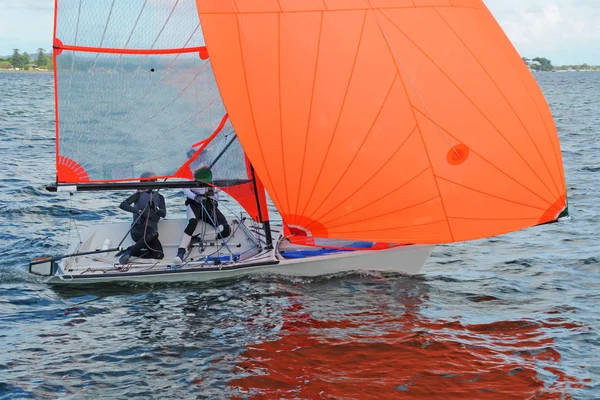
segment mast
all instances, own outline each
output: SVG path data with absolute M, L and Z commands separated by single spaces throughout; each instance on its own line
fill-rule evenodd
M 264 228 L 267 246 L 267 249 L 273 249 L 273 243 L 268 212 L 268 210 L 264 210 L 264 218 L 263 215 L 263 211 L 261 205 L 260 196 L 258 188 L 259 181 L 257 177 L 253 167 L 251 163 L 249 163 L 254 190 L 255 198 L 257 206 L 259 220 L 263 223 L 263 228 Z M 266 192 L 264 188 L 261 183 L 261 189 L 264 195 Z

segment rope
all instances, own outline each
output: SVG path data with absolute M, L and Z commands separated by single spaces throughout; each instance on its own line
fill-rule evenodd
M 252 221 L 252 226 L 257 230 L 253 232 L 255 234 L 255 238 L 259 244 L 259 249 L 261 246 L 261 240 L 260 236 L 257 232 L 257 231 L 263 229 L 264 231 L 264 227 L 259 227 L 260 224 L 253 219 L 251 219 Z M 220 202 L 220 206 L 221 204 L 229 214 L 231 214 L 235 215 L 235 212 L 225 204 L 222 202 Z M 243 212 L 240 212 L 240 224 L 243 224 L 244 218 Z
M 216 199 L 213 203 L 213 215 L 214 219 L 212 218 L 211 217 L 208 211 L 202 202 L 199 202 L 200 206 L 201 204 L 203 215 L 205 211 L 207 216 L 208 217 L 212 224 L 215 228 L 215 230 L 217 233 L 217 239 L 220 235 L 222 240 L 223 246 L 220 248 L 225 247 L 233 257 L 233 253 L 227 244 L 227 241 L 222 237 L 220 232 L 218 230 L 218 226 L 215 221 L 216 219 L 216 201 L 217 203 Z M 230 237 L 232 236 L 230 233 Z
M 71 232 L 72 226 L 74 226 L 78 237 L 79 239 L 79 245 L 81 245 L 82 241 L 80 233 L 78 228 L 77 223 L 74 217 L 72 199 L 73 194 L 71 191 L 69 194 L 68 207 L 69 216 L 68 235 L 67 248 L 70 246 L 71 242 Z

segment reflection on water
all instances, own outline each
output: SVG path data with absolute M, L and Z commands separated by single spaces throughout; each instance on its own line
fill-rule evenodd
M 346 274 L 314 279 L 288 279 L 272 275 L 223 281 L 214 284 L 131 286 L 120 285 L 103 289 L 56 289 L 37 292 L 45 297 L 36 302 L 24 300 L 37 297 L 29 292 L 20 299 L 7 293 L 11 301 L 0 301 L 4 310 L 12 306 L 14 313 L 6 312 L 1 320 L 6 349 L 0 356 L 0 370 L 4 370 L 10 383 L 0 386 L 0 392 L 33 396 L 78 396 L 84 398 L 134 396 L 144 397 L 275 398 L 428 398 L 569 398 L 564 391 L 576 388 L 585 389 L 589 382 L 566 374 L 561 365 L 561 355 L 550 332 L 581 330 L 581 326 L 564 322 L 559 318 L 550 321 L 516 320 L 467 325 L 458 319 L 435 319 L 427 316 L 436 295 L 435 281 L 389 274 Z M 488 301 L 483 295 L 472 301 Z
M 392 284 L 382 279 L 368 282 L 373 308 L 343 306 L 343 294 L 334 310 L 319 305 L 319 299 L 296 295 L 287 297 L 290 303 L 282 313 L 283 323 L 277 338 L 250 346 L 238 358 L 235 371 L 237 377 L 228 384 L 256 398 L 278 398 L 292 395 L 299 398 L 426 398 L 462 399 L 466 394 L 481 399 L 516 398 L 549 398 L 564 399 L 566 386 L 586 387 L 556 367 L 561 357 L 554 345 L 554 341 L 543 332 L 545 328 L 578 328 L 558 320 L 551 323 L 540 323 L 532 320 L 500 321 L 487 324 L 465 325 L 458 321 L 432 321 L 420 313 L 421 302 L 427 298 L 428 284 L 417 279 L 403 279 Z M 553 375 L 554 382 L 548 386 L 540 375 Z

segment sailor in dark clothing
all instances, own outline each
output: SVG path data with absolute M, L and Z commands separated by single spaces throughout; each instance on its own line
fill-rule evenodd
M 199 221 L 203 221 L 215 227 L 217 234 L 217 238 L 224 239 L 228 237 L 231 233 L 231 229 L 226 218 L 218 208 L 218 190 L 212 186 L 206 187 L 183 189 L 183 192 L 186 196 L 186 200 L 188 223 L 183 234 L 181 243 L 178 249 L 177 255 L 173 261 L 176 264 L 182 264 L 186 251 L 191 242 L 192 237 Z M 212 173 L 208 167 L 202 167 L 195 172 L 194 179 L 209 183 L 212 181 Z
M 163 248 L 158 238 L 158 221 L 166 216 L 166 207 L 164 198 L 161 194 L 151 190 L 139 190 L 130 196 L 120 204 L 120 208 L 126 211 L 133 213 L 133 222 L 131 232 L 131 237 L 136 243 L 123 252 L 119 259 L 121 265 L 125 264 L 131 256 L 146 258 L 162 259 L 164 256 Z M 152 175 L 148 173 L 144 173 L 142 179 Z

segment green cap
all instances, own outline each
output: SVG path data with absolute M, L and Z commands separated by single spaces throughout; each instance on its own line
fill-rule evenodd
M 195 171 L 194 175 L 194 179 L 200 181 L 211 183 L 213 177 L 210 168 L 206 167 L 202 167 Z

